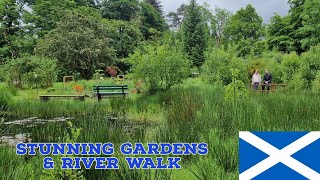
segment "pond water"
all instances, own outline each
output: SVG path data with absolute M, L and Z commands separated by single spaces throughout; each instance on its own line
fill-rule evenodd
M 0 122 L 0 144 L 6 144 L 10 146 L 16 146 L 16 144 L 21 143 L 27 143 L 32 142 L 32 136 L 33 138 L 32 132 L 38 129 L 44 128 L 48 126 L 53 125 L 57 123 L 64 124 L 65 126 L 65 122 L 73 119 L 75 118 L 67 118 L 63 117 L 55 118 L 50 120 L 42 119 L 36 117 L 33 117 L 24 119 L 5 122 Z
M 137 139 L 141 140 L 146 128 L 151 126 L 151 124 L 143 123 L 136 123 L 132 120 L 128 120 L 123 118 L 106 116 L 107 117 L 61 117 L 47 120 L 35 117 L 10 121 L 6 122 L 3 119 L 0 123 L 0 145 L 3 144 L 15 147 L 17 143 L 44 142 L 61 142 L 68 131 L 68 126 L 67 121 L 71 121 L 75 127 L 82 129 L 81 134 L 80 141 L 89 142 L 101 142 L 122 141 L 126 141 L 129 139 Z

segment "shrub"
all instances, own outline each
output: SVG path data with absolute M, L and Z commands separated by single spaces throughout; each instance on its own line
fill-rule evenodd
M 284 76 L 283 78 L 285 82 L 287 82 L 291 80 L 296 72 L 301 68 L 302 64 L 302 63 L 298 55 L 294 52 L 292 52 L 292 53 L 284 55 L 281 64 L 283 70 Z
M 132 55 L 127 59 L 132 65 L 132 70 L 134 75 L 137 79 L 141 79 L 145 81 L 149 87 L 149 91 L 153 92 L 160 89 L 169 89 L 174 85 L 182 83 L 183 80 L 188 77 L 190 69 L 190 62 L 184 56 L 182 52 L 176 48 L 165 44 L 165 45 L 154 46 L 152 45 L 147 46 L 144 50 L 138 50 Z
M 236 55 L 231 52 L 227 52 L 223 50 L 219 49 L 215 49 L 208 51 L 206 54 L 206 61 L 204 65 L 203 66 L 203 72 L 207 80 L 212 83 L 219 82 L 217 83 L 222 83 L 225 85 L 231 84 L 232 80 L 232 76 L 229 70 L 231 68 L 235 68 L 239 69 L 241 75 L 240 79 L 245 82 L 248 80 L 247 75 L 245 68 L 245 65 L 242 59 L 236 57 Z
M 300 91 L 304 89 L 306 85 L 306 83 L 305 78 L 304 80 L 301 72 L 298 72 L 294 74 L 291 81 L 289 82 L 289 86 L 290 90 L 294 91 L 297 92 L 295 91 Z
M 320 71 L 318 71 L 316 75 L 315 79 L 312 83 L 312 91 L 315 93 L 319 93 L 320 91 Z
M 6 110 L 12 105 L 13 101 L 12 95 L 13 96 L 9 89 L 5 87 L 0 85 L 0 111 L 5 110 Z
M 25 56 L 20 58 L 11 60 L 8 64 L 5 65 L 5 70 L 7 73 L 7 80 L 9 84 L 10 85 L 14 85 L 18 87 L 22 87 L 24 85 L 31 87 L 39 86 L 44 87 L 50 87 L 56 79 L 56 61 L 54 60 L 42 57 L 32 56 Z
M 303 75 L 309 85 L 312 85 L 312 81 L 315 79 L 318 72 L 319 70 L 320 72 L 320 45 L 312 47 L 311 48 L 308 52 L 302 54 L 301 56 L 301 60 L 303 64 Z

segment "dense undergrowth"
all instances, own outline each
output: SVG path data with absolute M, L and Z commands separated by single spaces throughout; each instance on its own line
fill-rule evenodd
M 320 100 L 318 96 L 310 92 L 293 93 L 289 92 L 263 94 L 259 93 L 253 93 L 244 98 L 239 97 L 232 101 L 226 101 L 225 96 L 225 91 L 222 87 L 205 84 L 198 81 L 193 80 L 179 87 L 175 87 L 168 91 L 149 95 L 138 95 L 130 98 L 105 100 L 100 103 L 90 100 L 83 102 L 68 100 L 55 100 L 47 102 L 15 100 L 13 95 L 1 95 L 6 98 L 7 111 L 21 117 L 36 116 L 46 118 L 61 116 L 69 117 L 74 115 L 73 126 L 81 130 L 76 142 L 112 142 L 117 146 L 125 142 L 141 142 L 145 143 L 152 142 L 184 142 L 188 143 L 195 142 L 208 142 L 209 152 L 207 156 L 182 156 L 182 170 L 176 171 L 164 170 L 160 171 L 148 170 L 130 170 L 121 162 L 121 169 L 114 171 L 84 170 L 80 172 L 86 179 L 100 179 L 104 177 L 135 179 L 178 179 L 182 178 L 195 179 L 238 179 L 238 131 L 312 131 L 319 130 L 320 113 L 318 109 L 320 105 Z M 11 147 L 0 146 L 1 156 L 0 174 L 7 178 L 39 176 L 43 175 L 41 157 L 17 157 Z M 48 124 L 42 128 L 31 129 L 17 129 L 17 134 L 21 131 L 26 131 L 32 135 L 32 140 L 38 142 L 64 142 L 68 136 L 72 136 L 71 127 L 67 127 L 65 122 Z M 124 131 L 123 127 L 128 125 L 128 118 L 134 125 Z M 77 172 L 62 175 L 56 172 L 56 177 L 63 178 Z M 115 122 L 108 120 L 108 116 L 114 116 L 118 118 Z M 123 160 L 123 155 L 115 154 Z

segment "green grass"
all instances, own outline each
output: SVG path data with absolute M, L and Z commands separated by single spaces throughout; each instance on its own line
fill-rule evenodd
M 25 99 L 21 97 L 28 96 L 28 90 L 18 91 L 13 98 L 15 101 L 8 110 L 17 117 L 30 117 L 34 116 L 46 118 L 50 118 L 63 116 L 67 117 L 74 116 L 73 125 L 82 129 L 77 142 L 112 142 L 118 147 L 123 142 L 140 142 L 144 143 L 153 142 L 186 142 L 206 142 L 209 146 L 209 154 L 204 156 L 182 156 L 182 170 L 164 171 L 138 170 L 133 171 L 123 166 L 120 170 L 108 170 L 104 171 L 94 170 L 84 170 L 83 175 L 88 179 L 102 179 L 106 177 L 110 179 L 221 179 L 238 179 L 238 131 L 318 131 L 320 127 L 320 97 L 309 92 L 291 93 L 292 92 L 263 94 L 258 93 L 250 94 L 248 98 L 239 99 L 229 102 L 225 100 L 224 88 L 211 85 L 204 82 L 199 79 L 189 79 L 182 86 L 173 88 L 166 92 L 161 92 L 151 95 L 147 94 L 130 96 L 124 100 L 118 99 L 104 100 L 100 103 L 89 99 L 84 102 L 69 100 L 55 100 L 44 103 L 36 99 L 34 94 Z M 30 172 L 34 171 L 36 175 L 41 175 L 41 164 L 38 157 L 29 157 L 25 158 L 16 156 L 12 148 L 0 146 L 0 162 L 9 164 L 0 168 L 0 177 L 12 179 L 20 176 L 25 177 L 32 176 Z M 66 128 L 66 122 L 43 124 L 35 127 L 16 126 L 7 131 L 13 134 L 24 132 L 32 134 L 32 140 L 36 142 L 63 142 L 65 137 L 70 135 L 70 129 Z M 107 116 L 118 117 L 116 122 L 109 121 Z M 56 92 L 61 92 L 61 84 L 55 84 Z M 93 82 L 81 82 L 86 86 L 91 87 Z M 126 129 L 122 127 L 132 123 L 132 128 Z M 4 126 L 0 125 L 1 134 Z M 8 156 L 1 155 L 8 152 Z M 117 156 L 123 159 L 122 154 Z M 19 170 L 14 171 L 15 167 Z

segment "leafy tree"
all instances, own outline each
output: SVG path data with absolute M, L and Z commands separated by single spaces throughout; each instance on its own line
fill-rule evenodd
M 183 22 L 183 33 L 184 51 L 187 53 L 188 57 L 193 64 L 193 66 L 198 67 L 202 66 L 203 63 L 205 59 L 204 52 L 206 49 L 206 42 L 205 25 L 200 9 L 201 8 L 197 5 L 195 0 L 191 0 L 190 4 L 187 8 L 185 18 Z
M 138 50 L 127 59 L 132 65 L 132 70 L 135 75 L 137 79 L 141 79 L 145 81 L 148 85 L 151 92 L 161 89 L 168 89 L 174 85 L 182 83 L 182 80 L 188 77 L 189 73 L 190 63 L 180 50 L 175 47 L 165 44 L 160 46 L 156 45 L 156 46 L 149 45 L 143 50 Z
M 180 28 L 180 27 L 182 23 L 184 18 L 185 12 L 187 5 L 183 4 L 177 9 L 177 11 L 175 12 L 168 12 L 170 13 L 166 16 L 168 17 L 171 24 L 170 23 L 169 27 L 174 28 Z
M 301 14 L 303 11 L 303 5 L 305 2 L 305 0 L 289 0 L 288 2 L 290 5 L 289 15 L 290 17 L 290 23 L 292 28 L 292 32 L 289 34 L 290 36 L 293 40 L 293 49 L 299 54 L 301 54 L 303 51 L 301 44 L 301 41 L 304 35 L 303 35 L 298 32 L 300 27 L 303 27 L 302 20 L 303 22 Z
M 0 2 L 0 64 L 4 63 L 5 59 L 18 57 L 18 48 L 15 43 L 16 40 L 19 35 L 20 26 L 19 19 L 20 18 L 19 11 L 19 7 L 15 0 L 5 0 Z
M 56 68 L 56 61 L 48 58 L 39 57 L 35 56 L 23 56 L 23 57 L 12 60 L 4 66 L 7 73 L 6 76 L 7 80 L 10 85 L 14 85 L 22 88 L 24 84 L 30 87 L 48 87 L 52 86 L 53 82 L 55 82 L 57 73 Z
M 85 16 L 76 12 L 68 12 L 57 24 L 57 28 L 51 31 L 40 40 L 37 46 L 36 51 L 37 54 L 49 57 L 55 58 L 58 60 L 58 64 L 61 68 L 60 76 L 69 74 L 70 73 L 80 73 L 81 77 L 86 79 L 90 79 L 95 70 L 113 63 L 115 54 L 111 44 L 111 39 L 108 38 L 108 32 L 99 19 L 89 16 Z
M 76 7 L 76 3 L 72 0 L 35 0 L 35 2 L 31 7 L 32 11 L 30 12 L 26 12 L 25 15 L 25 20 L 29 25 L 29 29 L 41 37 L 56 27 L 56 23 L 66 14 L 66 10 L 75 8 Z
M 206 53 L 206 60 L 203 66 L 203 72 L 206 76 L 206 79 L 211 83 L 220 83 L 224 85 L 229 85 L 232 81 L 232 75 L 230 71 L 230 69 L 238 69 L 240 74 L 246 74 L 246 69 L 244 65 L 243 60 L 240 58 L 236 57 L 236 53 L 231 50 L 227 51 L 222 50 L 217 48 L 211 48 L 213 49 L 209 49 Z M 246 76 L 240 76 L 242 81 L 244 82 L 248 81 Z
M 143 2 L 139 5 L 141 5 L 141 21 L 141 31 L 145 38 L 147 39 L 158 32 L 160 32 L 160 33 L 165 31 L 167 27 L 164 19 L 160 13 L 151 5 L 148 3 L 143 3 Z
M 237 43 L 243 39 L 247 39 L 251 40 L 256 41 L 261 38 L 262 23 L 262 19 L 257 13 L 255 9 L 252 5 L 248 4 L 245 8 L 242 8 L 234 14 L 231 18 L 230 23 L 228 27 L 228 32 L 230 36 L 231 40 L 232 40 Z
M 305 2 L 302 7 L 303 7 L 303 11 L 301 13 L 302 22 L 303 26 L 298 29 L 300 37 L 301 36 L 302 37 L 301 42 L 302 48 L 303 50 L 307 50 L 312 46 L 316 45 L 320 43 L 320 1 L 314 0 L 305 0 Z
M 137 16 L 139 9 L 139 2 L 136 0 L 105 0 L 101 3 L 101 7 L 102 15 L 104 18 L 120 20 L 129 21 L 136 17 L 138 17 Z
M 292 26 L 290 23 L 290 16 L 281 17 L 280 15 L 276 14 L 271 18 L 270 24 L 268 27 L 268 43 L 269 49 L 275 49 L 284 52 L 290 52 L 294 50 L 293 45 L 294 47 L 294 41 L 290 34 L 292 31 Z
M 161 3 L 159 0 L 145 0 L 143 1 L 150 4 L 162 15 L 163 13 L 163 11 Z
M 237 45 L 239 52 L 238 54 L 241 56 L 246 56 L 249 52 L 250 54 L 252 48 L 254 47 L 256 42 L 260 40 L 262 36 L 263 27 L 262 26 L 262 19 L 257 13 L 254 7 L 250 4 L 243 8 L 242 8 L 238 11 L 232 16 L 231 17 L 230 23 L 227 27 L 228 36 L 230 40 L 237 44 Z
M 99 3 L 95 0 L 74 0 L 77 5 L 80 6 L 85 6 L 96 7 L 98 4 Z
M 216 44 L 219 46 L 226 43 L 227 39 L 226 31 L 226 27 L 229 25 L 231 16 L 232 15 L 231 12 L 226 10 L 227 9 L 222 9 L 218 7 L 216 7 L 214 11 L 214 15 L 213 18 L 211 22 L 211 27 L 212 33 L 216 41 Z
M 107 34 L 108 37 L 113 40 L 113 47 L 115 50 L 118 58 L 125 58 L 129 56 L 129 54 L 133 53 L 135 49 L 138 45 L 142 39 L 142 35 L 139 28 L 139 25 L 136 23 L 118 20 L 113 20 L 103 19 L 102 22 L 105 28 L 106 28 Z

